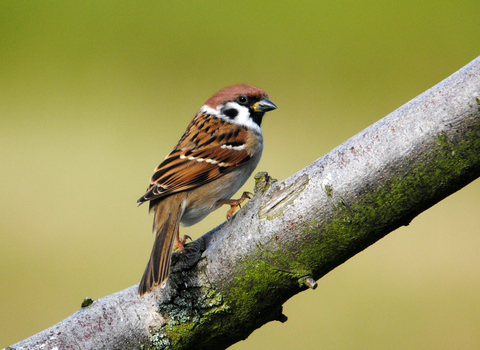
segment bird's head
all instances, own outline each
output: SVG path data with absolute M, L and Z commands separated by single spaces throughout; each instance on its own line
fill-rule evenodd
M 225 88 L 221 90 L 208 99 L 202 108 L 202 111 L 211 114 L 228 122 L 235 124 L 254 130 L 259 130 L 263 117 L 266 112 L 276 109 L 278 107 L 269 99 L 267 93 L 261 89 L 251 85 L 245 84 L 237 84 Z

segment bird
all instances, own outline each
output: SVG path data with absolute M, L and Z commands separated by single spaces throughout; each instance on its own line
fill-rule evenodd
M 239 199 L 230 199 L 248 179 L 260 161 L 264 145 L 261 124 L 265 113 L 277 109 L 264 90 L 248 84 L 237 84 L 222 89 L 209 98 L 196 114 L 175 147 L 156 168 L 144 195 L 137 200 L 138 205 L 149 201 L 149 211 L 154 212 L 153 227 L 154 243 L 150 257 L 138 288 L 138 293 L 141 297 L 158 286 L 164 287 L 169 275 L 172 251 L 186 252 L 184 245 L 189 236 L 180 237 L 179 226 L 191 226 L 205 218 L 208 214 L 224 205 L 230 205 L 227 215 L 227 222 L 230 221 L 237 207 L 252 194 L 246 191 Z

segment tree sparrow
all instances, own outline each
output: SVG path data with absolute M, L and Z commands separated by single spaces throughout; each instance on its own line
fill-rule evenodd
M 150 211 L 154 210 L 153 232 L 156 237 L 149 261 L 144 272 L 138 291 L 141 296 L 151 291 L 158 285 L 164 286 L 169 274 L 172 251 L 184 251 L 184 243 L 187 237 L 179 238 L 179 224 L 190 226 L 197 223 L 225 203 L 231 206 L 227 214 L 228 221 L 237 207 L 248 197 L 249 193 L 245 192 L 239 200 L 230 199 L 246 181 L 255 169 L 261 157 L 263 146 L 263 138 L 260 126 L 265 113 L 277 108 L 264 91 L 251 85 L 240 84 L 224 88 L 208 99 L 195 116 L 174 149 L 155 170 L 145 194 L 137 201 L 139 205 L 150 200 Z

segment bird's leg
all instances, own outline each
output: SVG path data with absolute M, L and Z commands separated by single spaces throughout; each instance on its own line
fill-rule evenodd
M 241 208 L 241 204 L 246 198 L 250 199 L 253 194 L 249 192 L 244 192 L 241 197 L 240 199 L 234 200 L 231 199 L 227 200 L 219 200 L 218 199 L 217 204 L 225 205 L 224 204 L 230 205 L 230 209 L 228 211 L 226 216 L 227 220 L 227 222 L 229 222 L 235 211 L 237 207 Z
M 190 236 L 186 235 L 184 235 L 182 239 L 180 239 L 179 234 L 179 230 L 178 228 L 176 235 L 173 250 L 175 252 L 179 252 L 186 253 L 184 246 L 187 240 L 188 239 L 192 240 L 192 238 Z

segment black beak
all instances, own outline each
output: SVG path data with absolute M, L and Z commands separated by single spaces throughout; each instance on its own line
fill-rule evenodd
M 266 112 L 271 111 L 277 109 L 277 107 L 272 101 L 267 98 L 255 103 L 252 107 L 255 112 Z

